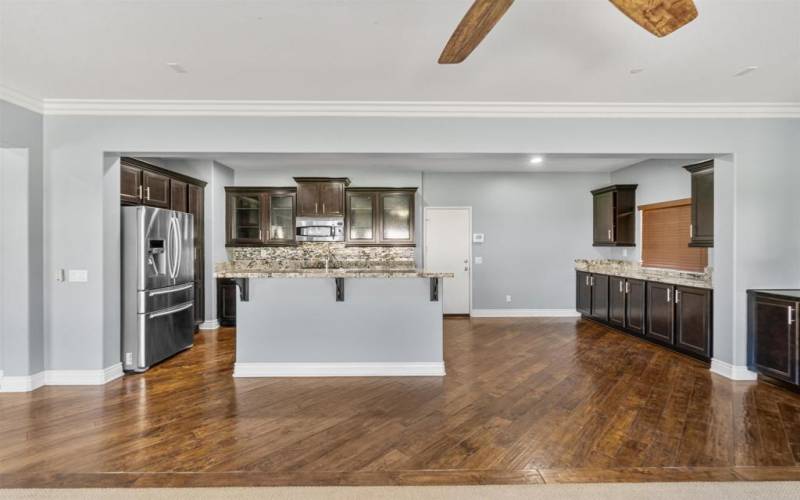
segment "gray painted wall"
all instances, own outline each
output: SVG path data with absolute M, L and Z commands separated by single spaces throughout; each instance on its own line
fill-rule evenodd
M 484 233 L 486 242 L 473 245 L 473 257 L 483 257 L 483 264 L 473 264 L 473 309 L 575 309 L 574 260 L 578 258 L 600 258 L 601 254 L 592 245 L 592 200 L 589 190 L 609 185 L 609 174 L 507 173 L 423 174 L 425 206 L 472 206 L 473 233 Z M 506 303 L 506 295 L 512 295 L 512 303 Z
M 43 282 L 44 245 L 43 216 L 43 120 L 41 115 L 7 102 L 0 100 L 0 148 L 18 148 L 27 150 L 27 164 L 21 167 L 15 160 L 13 172 L 5 172 L 3 192 L 4 217 L 14 217 L 25 226 L 12 227 L 7 224 L 1 229 L 4 233 L 1 248 L 4 288 L 12 283 L 14 288 L 4 295 L 4 313 L 0 320 L 3 325 L 0 343 L 0 370 L 7 376 L 23 376 L 42 371 L 45 365 L 44 353 L 45 331 L 43 301 L 44 297 Z M 9 214 L 5 207 L 14 207 Z
M 472 118 L 200 117 L 123 117 L 49 116 L 45 121 L 46 213 L 46 276 L 59 267 L 89 268 L 90 282 L 79 290 L 47 281 L 48 338 L 51 345 L 50 368 L 74 369 L 103 367 L 103 359 L 85 346 L 102 345 L 103 336 L 119 336 L 119 331 L 104 331 L 98 306 L 102 301 L 103 259 L 119 259 L 119 253 L 103 247 L 102 231 L 120 228 L 104 227 L 101 215 L 104 196 L 118 197 L 117 191 L 103 191 L 103 151 L 282 152 L 307 152 L 484 153 L 537 152 L 582 154 L 731 153 L 733 157 L 734 210 L 718 215 L 720 225 L 732 224 L 733 246 L 715 248 L 715 261 L 732 259 L 731 270 L 718 269 L 731 284 L 734 301 L 729 310 L 720 313 L 730 317 L 733 329 L 723 333 L 732 335 L 731 352 L 716 352 L 720 360 L 745 365 L 745 289 L 756 287 L 800 287 L 800 233 L 796 229 L 796 215 L 800 210 L 800 199 L 795 193 L 800 177 L 796 163 L 800 153 L 800 119 L 580 119 Z

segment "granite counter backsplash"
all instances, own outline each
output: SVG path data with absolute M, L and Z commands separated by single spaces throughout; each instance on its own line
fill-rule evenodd
M 330 243 L 304 242 L 294 246 L 266 247 L 233 247 L 228 249 L 229 265 L 233 268 L 243 269 L 254 268 L 281 270 L 295 269 L 324 268 L 327 259 L 329 266 L 364 269 L 375 268 L 415 268 L 415 247 L 346 247 L 344 243 Z
M 712 289 L 712 268 L 707 268 L 705 272 L 692 272 L 660 268 L 642 267 L 639 263 L 621 260 L 599 260 L 575 259 L 575 270 L 623 277 L 701 288 Z

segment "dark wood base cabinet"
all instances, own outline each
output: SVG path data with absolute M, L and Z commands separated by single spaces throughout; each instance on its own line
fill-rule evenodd
M 798 326 L 798 307 L 800 307 L 800 290 L 748 290 L 748 368 L 771 381 L 777 381 L 796 389 L 800 389 L 800 330 Z
M 576 308 L 582 316 L 598 321 L 618 329 L 703 360 L 708 362 L 712 355 L 712 290 L 645 281 L 636 279 L 576 271 Z
M 217 294 L 218 316 L 218 321 L 221 326 L 236 326 L 236 302 L 238 290 L 236 283 L 233 279 L 221 278 L 217 280 Z

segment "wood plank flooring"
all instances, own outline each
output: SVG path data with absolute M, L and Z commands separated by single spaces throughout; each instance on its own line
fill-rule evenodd
M 733 382 L 712 374 L 704 364 L 591 322 L 567 318 L 470 319 L 445 319 L 446 377 L 368 378 L 232 379 L 235 330 L 225 329 L 197 334 L 195 347 L 140 375 L 129 376 L 100 387 L 46 387 L 28 394 L 0 394 L 0 487 L 161 486 L 395 484 L 455 484 L 628 481 L 800 479 L 800 395 L 765 383 Z

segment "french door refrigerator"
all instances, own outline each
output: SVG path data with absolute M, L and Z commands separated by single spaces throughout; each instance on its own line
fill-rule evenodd
M 193 215 L 186 213 L 144 206 L 122 207 L 122 363 L 125 371 L 143 372 L 158 362 L 192 346 L 194 330 L 194 274 Z

